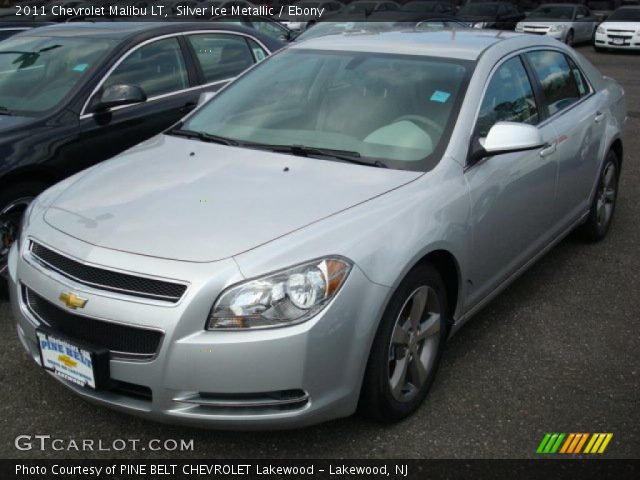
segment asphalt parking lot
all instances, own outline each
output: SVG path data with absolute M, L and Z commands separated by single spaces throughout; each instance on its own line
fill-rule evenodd
M 199 430 L 152 423 L 95 406 L 76 397 L 34 365 L 18 343 L 8 303 L 0 303 L 0 327 L 5 334 L 0 337 L 0 458 L 50 457 L 109 458 L 167 457 L 167 453 L 146 451 L 43 452 L 15 450 L 14 440 L 17 435 L 47 434 L 67 440 L 94 439 L 108 445 L 118 439 L 194 439 L 193 452 L 172 452 L 170 457 L 264 458 L 513 458 L 532 457 L 545 432 L 612 432 L 614 436 L 605 454 L 609 458 L 640 458 L 640 225 L 640 55 L 595 54 L 590 46 L 579 47 L 604 73 L 618 80 L 627 92 L 629 112 L 628 133 L 616 217 L 608 238 L 600 244 L 587 245 L 569 237 L 496 299 L 452 339 L 447 348 L 437 380 L 425 404 L 416 415 L 397 425 L 381 426 L 360 415 L 297 431 L 248 433 Z

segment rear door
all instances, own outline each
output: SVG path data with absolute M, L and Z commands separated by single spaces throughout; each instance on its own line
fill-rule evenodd
M 595 92 L 588 82 L 585 76 L 572 59 L 563 52 L 554 50 L 538 50 L 529 52 L 525 55 L 541 87 L 547 107 L 548 115 L 545 125 L 550 125 L 557 132 L 558 186 L 558 193 L 555 205 L 555 222 L 558 229 L 568 226 L 589 208 L 589 197 L 597 175 L 600 162 L 599 154 L 604 136 L 605 120 L 605 110 L 601 107 L 604 102 L 604 94 Z

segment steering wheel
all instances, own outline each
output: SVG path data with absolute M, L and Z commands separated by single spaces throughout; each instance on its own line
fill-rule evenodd
M 392 123 L 395 123 L 403 121 L 409 121 L 419 126 L 428 133 L 435 133 L 434 139 L 441 137 L 444 131 L 443 127 L 434 121 L 428 118 L 419 115 L 411 114 L 406 114 L 408 115 L 403 115 L 394 119 Z

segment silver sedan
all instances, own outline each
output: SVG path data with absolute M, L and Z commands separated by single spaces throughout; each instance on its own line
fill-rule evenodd
M 224 428 L 281 428 L 306 425 L 353 414 L 359 402 L 376 418 L 387 423 L 408 416 L 420 406 L 434 380 L 446 339 L 552 246 L 573 230 L 589 241 L 602 240 L 611 226 L 623 156 L 624 92 L 616 82 L 601 75 L 584 57 L 553 39 L 487 31 L 431 31 L 327 36 L 296 44 L 257 65 L 169 131 L 47 190 L 30 205 L 9 258 L 12 307 L 20 340 L 37 364 L 78 395 L 111 408 L 161 421 Z
M 515 31 L 533 34 L 546 35 L 570 45 L 582 42 L 591 42 L 599 21 L 586 6 L 566 3 L 542 5 L 535 10 L 524 20 L 516 25 Z

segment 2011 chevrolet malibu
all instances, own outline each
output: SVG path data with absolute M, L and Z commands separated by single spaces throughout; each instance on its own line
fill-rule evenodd
M 626 104 L 623 90 L 573 50 L 550 38 L 467 30 L 326 36 L 293 45 L 254 67 L 168 131 L 48 189 L 30 205 L 9 259 L 12 307 L 20 340 L 33 359 L 55 378 L 82 397 L 122 411 L 162 421 L 228 428 L 279 428 L 305 425 L 351 414 L 360 401 L 380 421 L 397 421 L 418 409 L 433 382 L 446 339 L 487 302 L 565 235 L 575 230 L 592 242 L 604 238 L 611 224 L 622 162 Z

